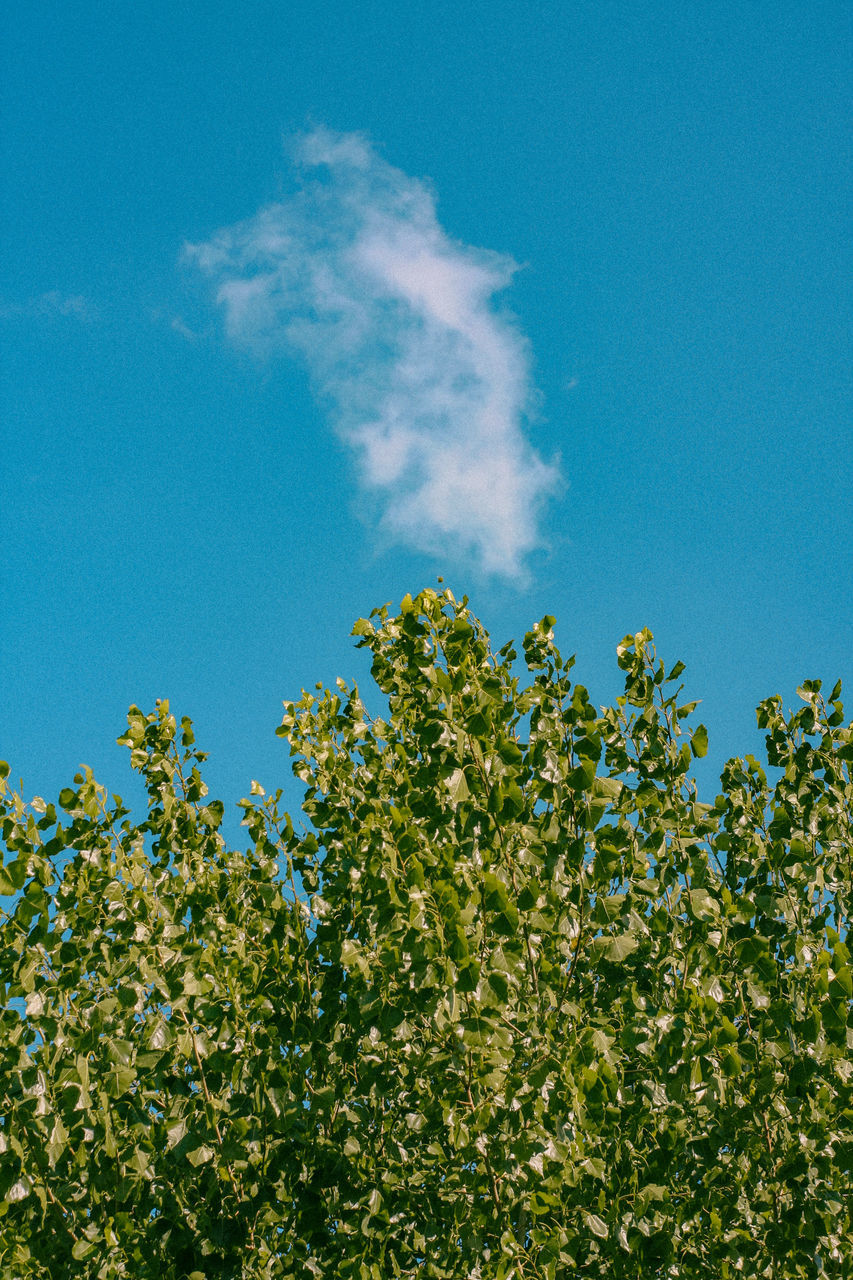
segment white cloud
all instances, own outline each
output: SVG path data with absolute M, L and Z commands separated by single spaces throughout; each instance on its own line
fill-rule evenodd
M 524 435 L 532 393 L 527 342 L 510 315 L 494 306 L 494 295 L 509 285 L 517 265 L 508 257 L 455 242 L 439 225 L 430 186 L 385 163 L 361 136 L 316 129 L 301 139 L 295 153 L 303 181 L 298 193 L 186 251 L 215 282 L 229 337 L 268 356 L 287 351 L 302 355 L 339 434 L 357 453 L 362 485 L 379 497 L 379 525 L 396 540 L 426 551 L 473 555 L 484 570 L 514 578 L 523 576 L 525 555 L 541 542 L 537 518 L 543 501 L 559 482 L 556 467 L 541 460 Z
M 21 303 L 0 303 L 0 319 L 27 318 L 76 317 L 85 320 L 92 320 L 94 313 L 91 303 L 83 295 L 64 295 L 54 289 Z
M 197 333 L 190 328 L 181 317 L 175 316 L 170 321 L 170 328 L 177 333 L 187 341 L 193 343 L 197 341 L 198 337 Z

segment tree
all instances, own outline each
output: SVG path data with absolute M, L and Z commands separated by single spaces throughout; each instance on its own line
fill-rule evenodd
M 151 715 L 131 707 L 124 741 L 148 788 L 148 815 L 140 823 L 85 770 L 53 805 L 20 799 L 3 780 L 2 975 L 7 995 L 0 1052 L 0 1259 L 3 1276 L 178 1278 L 511 1278 L 696 1276 L 843 1277 L 853 1274 L 850 913 L 853 729 L 844 725 L 839 684 L 825 700 L 818 680 L 802 685 L 800 709 L 786 717 L 779 697 L 760 704 L 771 778 L 755 758 L 729 760 L 714 804 L 700 802 L 689 768 L 708 748 L 704 727 L 688 728 L 696 703 L 681 701 L 681 662 L 667 673 L 646 630 L 617 646 L 626 689 L 615 705 L 598 711 L 555 647 L 550 616 L 525 636 L 526 687 L 521 687 L 511 644 L 496 652 L 465 601 L 429 590 L 355 624 L 359 645 L 368 647 L 386 713 L 374 718 L 347 684 L 286 705 L 281 729 L 306 789 L 300 826 L 257 783 L 241 805 L 252 848 L 231 852 L 219 832 L 224 806 L 207 798 L 191 726 L 161 702 Z

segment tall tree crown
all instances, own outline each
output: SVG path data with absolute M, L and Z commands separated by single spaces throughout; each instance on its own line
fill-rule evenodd
M 298 823 L 256 783 L 241 809 L 252 847 L 237 853 L 222 838 L 223 804 L 208 798 L 191 726 L 161 702 L 150 715 L 132 707 L 123 741 L 148 788 L 148 814 L 139 822 L 86 771 L 51 804 L 15 795 L 1 766 L 0 813 L 5 851 L 0 956 L 6 995 L 0 1051 L 0 1267 L 9 1277 L 347 1278 L 423 1277 L 478 1280 L 675 1276 L 847 1277 L 853 1270 L 851 1207 L 853 1031 L 849 953 L 853 731 L 844 721 L 839 689 L 805 681 L 794 714 L 770 697 L 757 709 L 768 757 L 729 760 L 714 802 L 700 802 L 690 765 L 707 751 L 707 733 L 682 695 L 682 663 L 666 671 L 646 630 L 617 646 L 626 688 L 613 707 L 596 708 L 556 648 L 549 616 L 524 637 L 522 678 L 512 644 L 496 651 L 466 602 L 430 589 L 355 624 L 386 706 L 376 717 L 346 682 L 286 705 L 281 728 L 306 791 Z

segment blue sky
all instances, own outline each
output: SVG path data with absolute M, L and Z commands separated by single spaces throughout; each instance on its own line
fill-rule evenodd
M 369 682 L 348 634 L 355 617 L 443 578 L 477 610 L 500 645 L 548 612 L 558 616 L 558 640 L 599 703 L 620 691 L 614 648 L 625 632 L 649 625 L 667 662 L 682 658 L 711 736 L 702 781 L 710 793 L 725 758 L 757 747 L 754 704 L 777 691 L 790 703 L 802 677 L 853 680 L 850 358 L 851 14 L 846 3 L 444 3 L 195 3 L 112 6 L 33 1 L 3 21 L 2 410 L 0 653 L 4 670 L 0 750 L 29 791 L 53 797 L 83 760 L 115 791 L 135 795 L 124 751 L 114 745 L 131 701 L 149 709 L 159 695 L 196 721 L 213 792 L 232 802 L 258 777 L 269 789 L 290 776 L 285 747 L 274 737 L 283 699 L 340 675 Z

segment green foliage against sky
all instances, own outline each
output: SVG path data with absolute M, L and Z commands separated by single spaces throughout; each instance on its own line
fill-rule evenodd
M 448 593 L 427 592 L 355 624 L 385 702 L 382 718 L 372 718 L 355 687 L 340 686 L 287 705 L 281 728 L 306 788 L 302 819 L 293 823 L 257 783 L 243 806 L 250 850 L 230 851 L 219 832 L 224 806 L 207 798 L 191 727 L 161 702 L 150 716 L 132 707 L 123 739 L 148 788 L 149 814 L 139 823 L 87 773 L 53 805 L 21 799 L 2 781 L 4 863 L 0 960 L 6 996 L 0 1052 L 0 1270 L 5 1277 L 384 1280 L 396 1276 L 484 1280 L 695 1276 L 848 1277 L 853 1271 L 850 1181 L 853 1164 L 853 1027 L 849 957 L 853 732 L 844 722 L 838 687 L 825 699 L 818 681 L 804 683 L 796 714 L 771 697 L 759 707 L 771 774 L 753 757 L 728 761 L 718 798 L 700 802 L 689 770 L 708 742 L 681 693 L 681 663 L 666 672 L 646 631 L 624 639 L 617 651 L 626 691 L 613 707 L 596 709 L 555 648 L 550 617 L 524 637 L 525 679 L 510 644 L 495 654 L 478 620 Z

